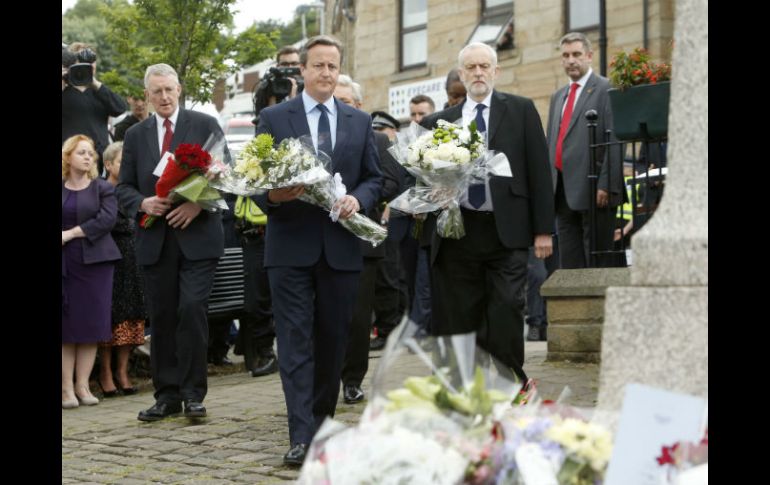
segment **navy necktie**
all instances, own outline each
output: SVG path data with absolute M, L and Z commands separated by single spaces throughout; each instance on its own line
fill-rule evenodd
M 471 184 L 468 189 L 468 201 L 471 206 L 477 209 L 483 205 L 486 199 L 485 188 L 485 184 Z M 487 128 L 483 116 L 483 112 L 486 107 L 484 104 L 479 104 L 475 107 L 477 111 L 475 119 L 478 131 L 486 135 Z
M 320 117 L 318 125 L 318 152 L 324 151 L 330 158 L 332 155 L 332 143 L 329 119 L 328 116 L 328 108 L 322 104 L 318 104 L 317 107 L 320 112 Z

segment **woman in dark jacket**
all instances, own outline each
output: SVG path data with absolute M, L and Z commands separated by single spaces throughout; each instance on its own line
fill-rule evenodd
M 93 140 L 83 135 L 76 135 L 66 140 L 62 147 L 62 408 L 74 408 L 80 404 L 93 405 L 99 402 L 89 389 L 89 377 L 94 364 L 98 341 L 109 340 L 111 336 L 111 324 L 112 282 L 114 261 L 121 259 L 120 252 L 110 234 L 116 220 L 117 203 L 113 186 L 98 177 L 96 152 Z

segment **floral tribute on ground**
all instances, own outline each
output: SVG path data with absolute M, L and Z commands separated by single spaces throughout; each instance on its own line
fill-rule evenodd
M 418 483 L 423 484 L 530 484 L 535 483 L 591 485 L 601 484 L 611 452 L 611 436 L 603 427 L 586 421 L 581 411 L 555 403 L 546 404 L 534 395 L 527 395 L 527 405 L 513 404 L 522 387 L 511 371 L 475 345 L 475 334 L 416 338 L 417 326 L 406 319 L 391 335 L 373 379 L 373 396 L 356 427 L 349 427 L 328 418 L 314 438 L 298 481 L 303 485 L 371 483 L 384 484 Z M 413 371 L 422 364 L 423 375 L 405 375 L 406 369 Z

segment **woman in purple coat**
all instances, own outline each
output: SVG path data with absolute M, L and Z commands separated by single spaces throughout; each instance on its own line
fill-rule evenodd
M 93 405 L 99 402 L 89 389 L 89 377 L 94 364 L 97 348 L 97 342 L 111 339 L 111 311 L 114 261 L 121 259 L 121 253 L 109 233 L 116 222 L 117 204 L 113 186 L 98 177 L 96 152 L 93 140 L 83 135 L 76 135 L 66 140 L 62 147 L 62 409 L 75 408 L 80 404 Z

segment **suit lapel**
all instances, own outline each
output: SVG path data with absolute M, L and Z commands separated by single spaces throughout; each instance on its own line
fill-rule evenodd
M 309 135 L 310 131 L 308 123 L 302 96 L 296 96 L 293 100 L 289 101 L 289 123 L 293 131 L 294 137 L 298 138 L 304 135 Z
M 587 81 L 585 86 L 573 109 L 573 112 L 567 132 L 565 136 L 570 132 L 577 123 L 581 122 L 585 123 L 584 110 L 589 98 L 593 96 L 595 92 L 597 79 L 594 74 L 591 74 Z
M 503 98 L 497 91 L 493 91 L 490 108 L 488 134 L 487 140 L 491 143 L 497 130 L 503 119 L 507 110 L 507 106 Z
M 191 126 L 190 118 L 186 110 L 180 108 L 174 133 L 172 139 L 170 150 L 173 152 L 180 143 L 187 139 L 187 136 Z
M 340 102 L 335 99 L 335 103 L 337 111 L 336 142 L 333 151 L 332 159 L 334 168 L 336 168 L 341 161 L 339 158 L 343 151 L 350 137 L 350 127 L 352 115 L 349 107 Z
M 150 121 L 143 126 L 146 131 L 145 136 L 145 140 L 147 144 L 147 149 L 149 153 L 155 154 L 160 161 L 160 151 L 161 147 L 159 143 L 157 132 L 157 119 L 155 115 L 151 115 Z
M 550 133 L 553 133 L 554 145 L 555 146 L 561 122 L 562 114 L 562 109 L 568 95 L 569 85 L 559 90 L 555 98 L 556 101 L 553 105 L 553 111 L 550 115 L 549 120 L 549 124 L 551 124 L 551 129 Z
M 439 118 L 452 123 L 456 123 L 458 126 L 462 126 L 462 109 L 466 101 L 464 101 L 459 104 L 449 108 L 445 111 L 443 117 Z

